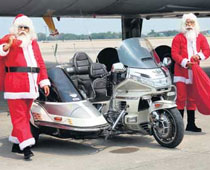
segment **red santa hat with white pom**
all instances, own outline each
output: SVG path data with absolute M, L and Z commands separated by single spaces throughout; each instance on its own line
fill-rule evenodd
M 10 29 L 10 33 L 13 34 L 17 35 L 18 31 L 18 26 L 25 26 L 29 27 L 29 32 L 32 40 L 35 39 L 37 39 L 37 35 L 36 35 L 34 27 L 31 19 L 25 15 L 21 14 L 18 14 L 15 18 L 12 25 L 11 25 Z

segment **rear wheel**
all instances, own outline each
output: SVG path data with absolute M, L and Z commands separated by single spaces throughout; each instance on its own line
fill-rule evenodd
M 184 125 L 183 120 L 179 112 L 176 108 L 171 108 L 173 109 L 165 109 L 156 111 L 156 113 L 158 116 L 158 118 L 153 121 L 153 125 L 152 129 L 153 131 L 153 135 L 157 142 L 162 146 L 170 148 L 173 148 L 180 144 L 183 138 L 184 134 Z
M 30 123 L 31 132 L 34 138 L 35 138 L 35 142 L 37 142 L 35 144 L 39 143 L 38 142 L 40 132 L 39 129 L 32 124 Z

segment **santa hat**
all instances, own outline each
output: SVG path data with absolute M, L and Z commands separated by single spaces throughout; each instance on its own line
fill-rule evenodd
M 185 33 L 186 31 L 186 20 L 189 19 L 195 22 L 195 27 L 194 27 L 197 34 L 198 35 L 200 31 L 200 29 L 197 18 L 193 13 L 187 13 L 189 14 L 184 14 L 182 18 L 181 27 L 181 32 Z
M 13 34 L 17 34 L 18 32 L 18 26 L 25 26 L 29 27 L 29 32 L 31 36 L 32 41 L 33 39 L 37 39 L 37 35 L 36 35 L 32 21 L 30 18 L 22 14 L 18 14 L 15 18 L 11 27 L 10 28 L 10 33 Z

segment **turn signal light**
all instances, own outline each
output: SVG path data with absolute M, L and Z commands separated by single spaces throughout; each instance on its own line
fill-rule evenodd
M 158 108 L 162 106 L 162 104 L 158 103 L 156 103 L 155 106 L 155 108 Z
M 73 124 L 71 119 L 68 119 L 69 124 L 72 125 Z
M 58 122 L 61 122 L 62 121 L 62 117 L 54 117 L 54 120 Z
M 33 112 L 32 113 L 33 117 L 35 121 L 42 120 L 41 115 L 39 113 Z

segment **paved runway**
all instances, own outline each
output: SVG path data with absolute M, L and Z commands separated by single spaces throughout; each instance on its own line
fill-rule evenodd
M 210 164 L 209 158 L 210 154 L 210 148 L 209 144 L 210 138 L 210 117 L 201 115 L 197 113 L 196 118 L 197 125 L 203 129 L 202 133 L 185 132 L 184 138 L 181 144 L 175 149 L 170 149 L 162 147 L 151 136 L 131 135 L 120 135 L 106 141 L 103 138 L 88 140 L 59 139 L 44 135 L 41 135 L 38 145 L 33 150 L 35 155 L 30 162 L 24 161 L 22 155 L 11 153 L 11 145 L 8 141 L 8 135 L 10 134 L 11 130 L 10 116 L 8 116 L 8 112 L 4 112 L 0 111 L 0 170 L 35 170 L 39 169 L 54 170 L 62 169 L 81 170 L 161 170 L 205 170 L 209 170 Z M 2 109 L 6 110 L 8 109 L 4 108 Z
M 10 135 L 11 129 L 10 117 L 8 114 L 8 110 L 6 102 L 2 98 L 2 93 L 0 93 L 0 170 L 35 170 L 39 169 L 52 170 L 64 169 L 77 170 L 151 170 L 210 170 L 210 163 L 209 159 L 210 155 L 210 116 L 206 116 L 196 113 L 196 124 L 203 129 L 202 133 L 185 132 L 184 138 L 181 144 L 175 149 L 170 149 L 162 147 L 156 142 L 152 136 L 132 135 L 120 135 L 106 141 L 102 138 L 90 140 L 59 139 L 44 135 L 40 136 L 39 144 L 33 148 L 35 155 L 32 159 L 32 161 L 24 161 L 22 155 L 11 153 L 11 145 L 8 141 L 8 136 Z M 44 58 L 50 67 L 55 62 L 50 51 Z M 41 45 L 44 54 L 47 54 L 47 49 L 50 49 L 51 44 L 47 43 L 49 48 L 45 47 L 46 43 Z M 104 42 L 114 46 L 118 43 L 110 41 L 111 42 Z M 91 54 L 98 54 L 92 51 Z M 63 51 L 67 57 L 67 52 Z M 186 117 L 184 121 L 186 125 Z

